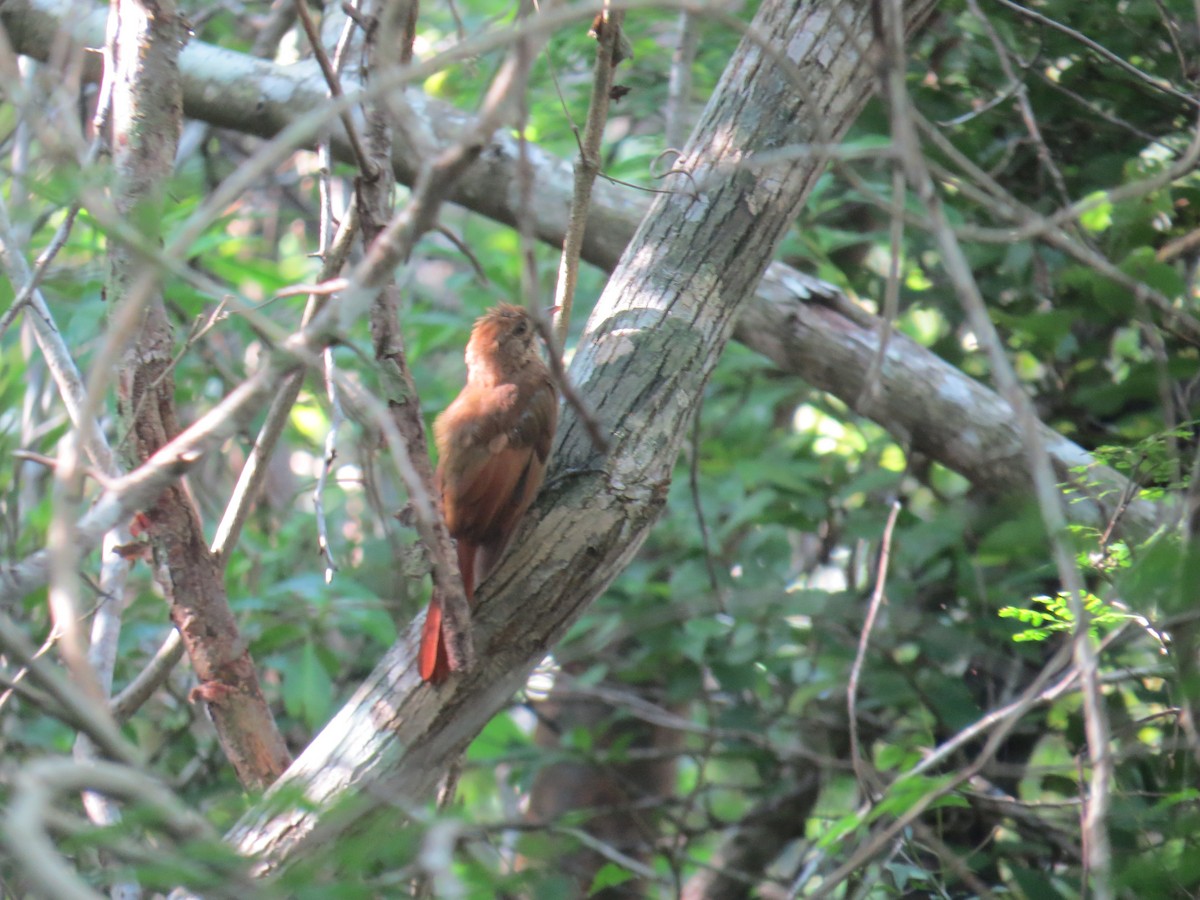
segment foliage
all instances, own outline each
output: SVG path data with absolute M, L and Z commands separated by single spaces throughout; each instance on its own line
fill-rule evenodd
M 1042 607 L 1045 611 L 1014 607 L 1004 607 L 999 610 L 999 617 L 1015 619 L 1028 627 L 1012 636 L 1014 641 L 1044 641 L 1054 633 L 1069 633 L 1075 630 L 1076 624 L 1069 597 L 1062 591 L 1054 597 L 1038 596 L 1031 598 L 1032 602 Z M 1080 600 L 1088 616 L 1088 632 L 1093 639 L 1098 639 L 1102 632 L 1108 631 L 1133 617 L 1106 604 L 1094 594 L 1085 593 Z
M 763 890 L 811 892 L 884 824 L 928 803 L 914 824 L 858 868 L 844 896 L 1086 896 L 1079 826 L 1091 764 L 1079 691 L 1048 692 L 1029 704 L 980 770 L 958 779 L 985 750 L 989 732 L 972 733 L 927 772 L 921 761 L 1024 691 L 1076 627 L 1037 509 L 1026 496 L 989 493 L 853 411 L 850 402 L 808 386 L 740 345 L 730 345 L 705 391 L 703 408 L 652 537 L 510 706 L 471 743 L 453 808 L 382 812 L 286 871 L 262 891 L 297 897 L 398 895 L 428 875 L 438 896 L 571 896 L 565 860 L 589 845 L 590 809 L 536 823 L 524 817 L 530 794 L 560 772 L 634 771 L 649 758 L 668 758 L 669 793 L 622 823 L 631 843 L 596 866 L 586 888 L 670 896 L 723 854 L 730 827 L 761 821 L 777 798 L 805 798 L 806 777 L 821 773 L 815 801 L 774 831 L 779 847 L 750 875 Z M 911 45 L 908 85 L 918 111 L 952 147 L 925 142 L 951 218 L 1019 379 L 1046 423 L 1131 479 L 1133 498 L 1183 503 L 1194 471 L 1199 353 L 1118 278 L 1132 276 L 1195 315 L 1200 175 L 1172 169 L 1195 138 L 1194 10 L 1181 0 L 1086 4 L 1049 0 L 1030 9 L 950 0 Z M 289 747 L 300 751 L 351 694 L 428 598 L 414 533 L 393 518 L 405 502 L 369 422 L 351 410 L 339 425 L 323 385 L 311 380 L 292 411 L 266 488 L 229 560 L 225 584 Z M 1068 539 L 1089 580 L 1082 601 L 1100 654 L 1103 706 L 1111 726 L 1113 888 L 1120 896 L 1190 896 L 1200 889 L 1194 710 L 1197 701 L 1194 551 L 1175 531 L 1125 538 L 1115 531 L 1077 530 Z M 521 294 L 521 246 L 514 230 L 457 207 L 440 218 L 474 257 L 440 235 L 425 237 L 411 266 L 401 321 L 424 412 L 430 419 L 451 400 L 462 378 L 461 352 L 475 314 Z M 888 279 L 892 177 L 887 109 L 872 100 L 779 252 L 781 259 L 831 282 L 868 308 L 882 309 Z M 262 305 L 258 312 L 288 331 L 304 305 L 277 292 L 313 280 L 318 178 L 316 158 L 303 151 L 243 194 L 190 248 L 193 267 Z M 55 499 L 52 473 L 13 451 L 57 455 L 69 426 L 24 322 L 0 335 L 0 561 L 17 562 L 45 545 Z M 162 779 L 220 833 L 254 802 L 234 780 L 183 665 L 125 727 Z M 177 405 L 191 422 L 235 388 L 265 349 L 261 330 L 194 286 L 168 281 L 166 298 L 176 331 Z M 635 57 L 620 79 L 635 90 L 616 106 L 606 139 L 605 172 L 651 190 L 661 136 L 676 13 L 639 9 L 628 18 Z M 992 367 L 965 318 L 914 196 L 899 249 L 901 298 L 895 329 L 985 383 Z M 17 109 L 4 99 L 5 197 L 31 256 L 43 249 L 82 185 L 105 178 L 103 165 L 80 171 L 11 129 Z M 94 365 L 107 314 L 102 285 L 108 230 L 84 209 L 42 287 L 81 370 Z M 557 35 L 534 66 L 526 137 L 569 159 L 586 109 L 593 46 L 580 30 Z M 211 845 L 193 874 L 185 852 L 106 869 L 100 844 L 155 832 L 137 817 L 127 830 L 83 837 L 63 850 L 101 886 L 131 871 L 150 890 L 233 866 Z M 14 695 L 0 700 L 6 802 L 20 764 L 71 751 L 76 731 L 44 708 Z M 184 220 L 247 155 L 249 137 L 208 127 L 174 177 L 169 225 Z M 143 670 L 166 634 L 165 602 L 148 565 L 134 566 L 114 677 L 118 690 Z M 187 479 L 211 536 L 259 422 Z M 494 3 L 422 7 L 418 49 L 435 50 L 494 25 Z M 250 10 L 197 0 L 188 7 L 198 40 L 246 51 L 260 27 Z M 459 64 L 426 80 L 428 94 L 473 109 L 495 70 L 494 54 Z M 542 701 L 551 682 L 608 704 L 611 714 L 548 738 Z M 698 101 L 711 93 L 739 34 L 699 16 L 699 50 L 692 65 Z M 338 449 L 322 499 L 335 569 L 328 578 L 317 545 L 313 495 L 331 427 Z M 333 353 L 338 365 L 377 391 L 365 321 Z M 892 500 L 900 501 L 878 623 L 863 634 Z M 51 633 L 46 591 L 33 592 L 14 613 L 35 643 Z M 869 643 L 856 688 L 858 769 L 852 766 L 846 692 L 861 639 Z M 540 245 L 533 251 L 539 296 L 551 295 L 558 253 Z M 602 271 L 583 270 L 575 334 L 605 282 Z M 356 173 L 339 165 L 333 181 L 344 198 Z M 120 442 L 110 399 L 104 427 Z M 18 139 L 38 150 L 19 166 Z M 1079 215 L 1045 221 L 1078 200 Z M 15 294 L 0 280 L 0 311 Z M 1005 214 L 1020 207 L 1038 227 Z

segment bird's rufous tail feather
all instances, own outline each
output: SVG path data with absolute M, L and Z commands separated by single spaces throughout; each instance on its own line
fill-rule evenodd
M 440 601 L 435 596 L 430 603 L 422 632 L 418 659 L 420 676 L 424 681 L 436 684 L 441 682 L 450 673 L 449 662 L 442 633 L 442 613 Z
M 442 628 L 443 619 L 442 608 L 435 588 L 423 627 L 418 658 L 420 676 L 424 681 L 435 684 L 444 680 L 451 670 Z M 477 546 L 460 539 L 457 543 L 457 557 L 468 603 L 473 603 Z

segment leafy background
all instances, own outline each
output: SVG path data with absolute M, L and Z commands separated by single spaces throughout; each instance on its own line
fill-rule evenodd
M 1068 618 L 1039 518 L 1027 497 L 989 494 L 740 345 L 730 346 L 711 381 L 661 521 L 637 557 L 553 654 L 578 685 L 646 699 L 691 724 L 654 746 L 674 762 L 672 792 L 652 812 L 646 860 L 660 884 L 639 889 L 669 897 L 711 859 L 727 827 L 820 772 L 820 796 L 766 872 L 751 873 L 765 898 L 815 886 L 879 817 L 897 815 L 934 787 L 940 774 L 901 778 L 933 747 L 1013 698 L 1059 647 Z M 1194 172 L 1114 203 L 1104 192 L 1161 174 L 1196 136 L 1196 12 L 1180 0 L 1124 0 L 1117 6 L 1045 0 L 1035 10 L 1056 28 L 998 4 L 947 2 L 912 45 L 908 87 L 920 113 L 990 180 L 1042 216 L 1084 197 L 1095 203 L 1067 228 L 1080 242 L 1195 313 L 1196 252 L 1163 253 L 1196 230 L 1200 196 Z M 380 464 L 379 442 L 353 418 L 341 424 L 325 507 L 337 569 L 328 580 L 317 547 L 312 496 L 332 413 L 321 385 L 311 380 L 293 412 L 267 488 L 228 566 L 228 593 L 292 750 L 300 750 L 349 695 L 428 597 L 415 538 L 391 516 L 405 501 Z M 972 267 L 1019 376 L 1045 422 L 1125 472 L 1149 499 L 1187 497 L 1196 454 L 1197 350 L 1163 328 L 1127 290 L 1036 236 L 1018 237 L 954 159 L 929 149 Z M 1199 884 L 1197 750 L 1182 719 L 1197 690 L 1194 666 L 1195 569 L 1172 531 L 1138 543 L 1080 528 L 1071 537 L 1091 593 L 1116 768 L 1111 819 L 1116 887 L 1125 896 L 1192 896 Z M 579 846 L 583 811 L 540 827 L 520 827 L 523 801 L 539 777 L 565 761 L 608 766 L 642 759 L 636 740 L 581 727 L 541 741 L 533 729 L 550 675 L 541 672 L 470 747 L 454 807 L 364 827 L 285 873 L 278 890 L 292 896 L 377 896 L 407 892 L 418 869 L 432 872 L 435 895 L 568 897 L 558 860 Z M 992 761 L 846 887 L 844 895 L 1080 897 L 1079 827 L 1088 767 L 1079 695 L 1068 691 L 1026 714 Z M 516 232 L 458 208 L 442 215 L 475 260 L 438 235 L 424 238 L 405 284 L 404 335 L 429 421 L 452 399 L 464 376 L 461 355 L 473 318 L 495 302 L 520 298 Z M 873 100 L 827 173 L 779 254 L 878 310 L 888 273 L 891 167 L 872 150 L 888 143 L 887 111 Z M 301 152 L 247 193 L 193 246 L 191 265 L 255 300 L 284 327 L 298 320 L 301 299 L 266 300 L 315 274 L 316 161 Z M 24 326 L 0 335 L 0 557 L 15 562 L 44 545 L 51 511 L 48 473 L 13 450 L 54 454 L 67 422 Z M 249 805 L 189 694 L 190 673 L 184 665 L 126 727 L 161 777 L 220 830 Z M 618 74 L 631 93 L 616 105 L 605 148 L 605 172 L 637 186 L 655 187 L 676 14 L 640 9 L 626 23 L 636 56 Z M 254 330 L 211 297 L 176 283 L 166 287 L 178 341 L 178 406 L 189 421 L 237 385 L 262 348 Z M 902 244 L 899 330 L 985 383 L 990 370 L 911 198 Z M 107 234 L 84 210 L 43 287 L 79 365 L 86 370 L 104 324 L 103 263 Z M 533 70 L 528 137 L 568 159 L 586 111 L 593 43 L 578 31 L 556 36 Z M 47 152 L 4 164 L 4 190 L 31 254 L 44 247 L 84 176 Z M 892 503 L 899 503 L 882 606 L 858 689 L 858 730 L 882 789 L 868 817 L 847 750 L 846 691 Z M 245 135 L 191 124 L 194 151 L 179 163 L 169 218 L 182 220 L 255 146 Z M 135 568 L 116 676 L 118 688 L 143 668 L 164 636 L 164 605 L 145 565 Z M 6 766 L 71 749 L 75 731 L 28 703 L 6 697 L 0 720 Z M 263 10 L 195 1 L 188 8 L 198 39 L 246 52 L 262 25 Z M 419 54 L 510 16 L 479 0 L 421 9 Z M 188 479 L 211 534 L 253 434 L 247 432 Z M 696 109 L 712 90 L 738 35 L 701 17 L 693 69 Z M 487 56 L 430 77 L 429 94 L 471 109 L 498 63 Z M 190 869 L 183 853 L 134 867 L 144 887 L 168 887 Z M 372 386 L 365 322 L 336 353 L 340 366 Z M 27 596 L 20 616 L 37 641 L 49 631 L 45 591 Z M 86 834 L 72 851 L 102 885 L 113 875 L 95 864 L 94 848 L 115 836 Z M 612 860 L 597 872 L 592 888 L 630 886 L 631 868 Z M 539 293 L 551 296 L 558 254 L 537 248 Z M 576 332 L 605 275 L 584 269 Z M 427 858 L 447 820 L 458 849 Z M 1145 74 L 1135 75 L 1078 41 L 1081 34 Z M 944 772 L 970 762 L 978 740 L 955 753 Z M 1019 100 L 1034 113 L 1044 143 L 1032 140 Z M 7 150 L 15 146 L 12 106 L 3 106 Z M 616 704 L 617 725 L 637 722 L 631 704 Z M 336 171 L 343 199 L 353 172 Z M 14 295 L 0 283 L 0 309 Z M 202 336 L 194 324 L 218 316 Z

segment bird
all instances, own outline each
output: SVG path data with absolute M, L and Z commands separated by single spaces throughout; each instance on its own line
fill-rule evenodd
M 434 437 L 439 459 L 434 481 L 449 534 L 456 542 L 457 558 L 468 602 L 473 604 L 476 585 L 496 566 L 523 516 L 542 485 L 557 424 L 558 400 L 550 370 L 540 356 L 536 325 L 531 313 L 523 307 L 505 303 L 493 307 L 475 322 L 465 352 L 468 379 L 458 396 L 434 421 Z M 442 607 L 435 587 L 422 631 L 418 660 L 421 679 L 436 685 L 451 672 L 442 627 Z

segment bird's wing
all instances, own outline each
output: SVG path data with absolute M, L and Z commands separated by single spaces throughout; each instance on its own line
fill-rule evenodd
M 449 530 L 456 538 L 501 549 L 535 496 L 542 482 L 557 420 L 557 404 L 552 386 L 546 381 L 521 407 L 522 411 L 515 421 L 503 414 L 476 421 L 472 429 L 444 442 L 443 456 L 439 465 L 439 483 Z
M 515 446 L 531 446 L 539 461 L 544 465 L 548 459 L 556 429 L 558 408 L 556 395 L 551 382 L 548 380 L 538 385 L 520 417 L 510 432 L 510 443 Z M 539 478 L 535 491 L 540 484 Z

